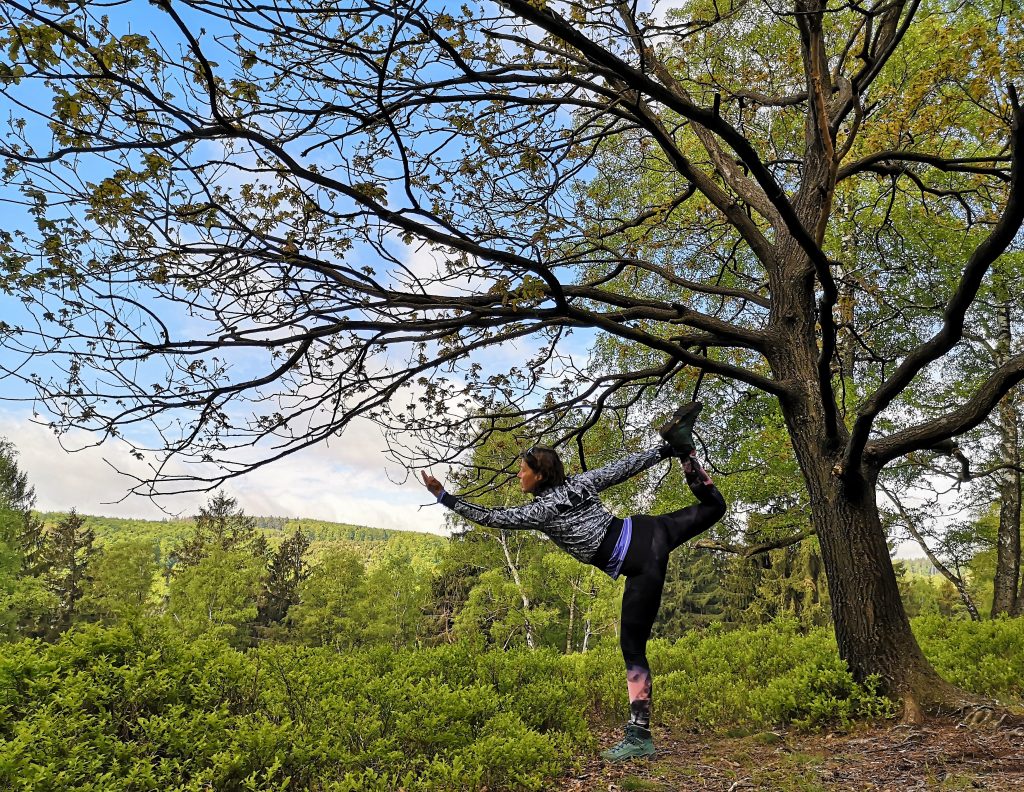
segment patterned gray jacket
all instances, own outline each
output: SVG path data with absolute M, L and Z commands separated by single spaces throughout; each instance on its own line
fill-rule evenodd
M 626 456 L 599 469 L 585 472 L 568 478 L 564 484 L 544 491 L 529 504 L 508 508 L 490 509 L 474 505 L 445 492 L 440 499 L 441 503 L 466 519 L 488 527 L 516 530 L 536 530 L 545 534 L 559 546 L 580 561 L 588 562 L 599 547 L 614 517 L 604 506 L 598 497 L 598 493 L 651 467 L 672 454 L 668 445 L 663 447 Z

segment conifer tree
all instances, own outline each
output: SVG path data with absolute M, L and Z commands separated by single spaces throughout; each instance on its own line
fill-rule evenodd
M 704 626 L 713 621 L 722 621 L 726 610 L 728 593 L 723 586 L 723 580 L 728 562 L 719 554 L 702 549 L 680 548 L 670 556 L 669 569 L 662 605 L 654 630 L 654 636 L 672 639 L 680 638 L 689 628 Z
M 258 623 L 263 626 L 284 622 L 290 608 L 298 602 L 299 585 L 308 578 L 310 572 L 306 557 L 310 544 L 310 539 L 297 528 L 294 533 L 283 542 L 270 560 L 259 606 Z
M 70 626 L 78 610 L 78 603 L 83 594 L 84 587 L 89 578 L 89 562 L 96 553 L 94 528 L 87 525 L 84 518 L 73 509 L 68 515 L 47 532 L 44 554 L 47 570 L 44 576 L 47 588 L 56 598 L 56 609 L 52 619 L 53 626 L 59 630 Z
M 266 539 L 256 530 L 256 520 L 246 514 L 238 507 L 237 500 L 228 496 L 221 490 L 212 496 L 195 517 L 195 530 L 193 535 L 179 544 L 172 552 L 172 566 L 178 570 L 194 566 L 216 549 L 227 551 L 239 549 L 251 551 L 254 556 L 265 557 L 267 552 Z

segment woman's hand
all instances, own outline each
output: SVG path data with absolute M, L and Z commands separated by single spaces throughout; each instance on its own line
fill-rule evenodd
M 424 484 L 434 497 L 438 497 L 443 490 L 443 486 L 441 482 L 425 471 L 421 471 L 422 480 Z

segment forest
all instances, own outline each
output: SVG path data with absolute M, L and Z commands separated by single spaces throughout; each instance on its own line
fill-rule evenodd
M 454 523 L 451 537 L 293 519 L 248 516 L 223 491 L 213 495 L 192 519 L 144 521 L 33 511 L 34 490 L 7 441 L 0 456 L 3 505 L 0 538 L 0 593 L 4 643 L 0 645 L 0 787 L 30 790 L 242 790 L 549 789 L 595 747 L 595 729 L 621 719 L 625 698 L 617 636 L 622 583 L 572 559 L 535 532 L 499 531 Z M 709 733 L 784 728 L 805 732 L 895 718 L 900 710 L 876 678 L 857 683 L 838 654 L 830 623 L 827 585 L 815 539 L 748 555 L 727 549 L 732 529 L 723 524 L 713 536 L 675 554 L 651 654 L 658 674 L 658 717 L 680 727 Z M 989 618 L 993 588 L 993 522 L 985 512 L 970 526 L 974 551 L 960 570 L 982 619 L 977 622 L 954 585 L 924 558 L 898 562 L 901 595 L 926 654 L 946 679 L 1011 707 L 1024 703 L 1024 626 L 1021 619 Z M 623 504 L 642 496 L 642 482 L 613 493 Z
M 395 488 L 433 470 L 453 493 L 490 509 L 524 504 L 516 471 L 529 448 L 556 447 L 570 473 L 586 474 L 657 443 L 655 428 L 685 402 L 704 402 L 694 442 L 728 505 L 715 527 L 673 553 L 651 651 L 658 728 L 681 730 L 677 754 L 698 737 L 754 729 L 936 728 L 988 724 L 1010 753 L 1021 715 L 1021 414 L 1024 236 L 1024 11 L 1019 0 L 652 0 L 646 3 L 596 0 L 109 0 L 5 0 L 0 10 L 0 397 L 21 421 L 44 425 L 64 447 L 102 446 L 124 485 L 112 498 L 205 498 L 193 517 L 153 523 L 80 515 L 71 502 L 40 513 L 13 436 L 2 444 L 0 786 L 27 789 L 542 789 L 589 772 L 587 759 L 627 707 L 619 656 L 621 583 L 556 551 L 534 532 L 481 530 L 450 518 L 451 538 L 246 513 L 229 493 L 247 477 L 301 470 L 312 452 L 344 462 L 356 488 L 378 475 Z M 691 502 L 679 465 L 672 461 L 601 494 L 615 515 L 661 514 Z M 910 546 L 925 562 L 900 561 L 895 548 Z

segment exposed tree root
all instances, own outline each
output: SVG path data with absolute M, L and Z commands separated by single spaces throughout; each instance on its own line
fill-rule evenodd
M 902 699 L 903 709 L 902 722 L 905 724 L 920 725 L 924 723 L 926 719 L 926 714 L 921 705 L 915 697 L 906 693 Z
M 1024 736 L 1024 712 L 992 700 L 974 695 L 944 682 L 929 689 L 923 694 L 918 691 L 904 691 L 898 694 L 903 706 L 902 723 L 909 725 L 921 725 L 931 717 L 957 720 L 957 728 L 976 729 L 1007 729 Z
M 990 705 L 984 704 L 978 704 L 966 708 L 957 714 L 960 718 L 957 727 L 975 729 L 979 728 L 1002 729 L 1010 730 L 1024 737 L 1024 715 L 997 704 Z

